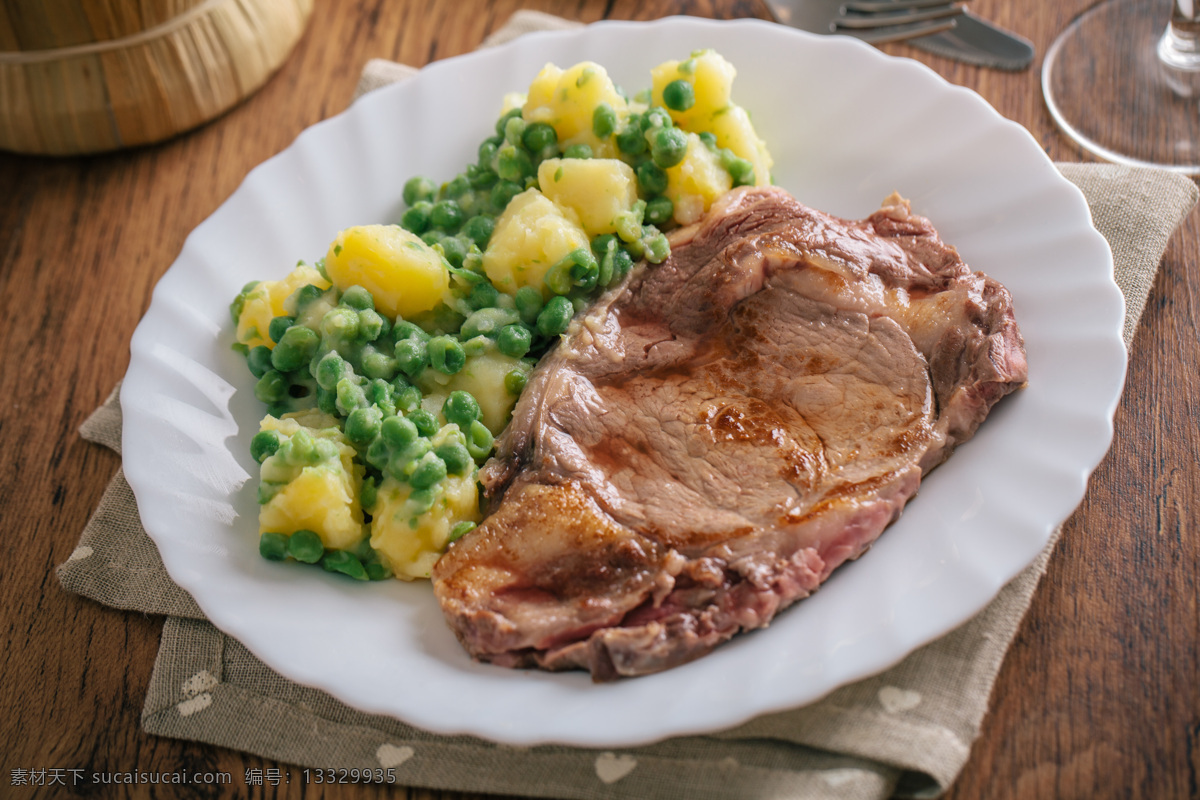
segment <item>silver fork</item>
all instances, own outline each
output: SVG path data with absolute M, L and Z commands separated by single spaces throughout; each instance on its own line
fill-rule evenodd
M 872 44 L 878 44 L 926 35 L 952 29 L 955 24 L 954 17 L 963 13 L 961 5 L 943 0 L 764 0 L 777 22 L 806 31 L 821 34 L 843 34 L 850 35 Z

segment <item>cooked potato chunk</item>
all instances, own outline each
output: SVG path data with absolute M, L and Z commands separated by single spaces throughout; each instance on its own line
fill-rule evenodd
M 683 226 L 698 221 L 716 199 L 732 188 L 731 176 L 722 167 L 717 155 L 693 133 L 688 133 L 688 150 L 681 163 L 667 170 L 668 187 L 665 193 L 674 203 L 674 220 Z
M 355 451 L 346 441 L 333 417 L 312 410 L 286 415 L 279 419 L 269 416 L 261 421 L 260 430 L 277 432 L 283 442 L 276 452 L 263 461 L 261 490 L 263 502 L 259 512 L 259 531 L 289 534 L 305 529 L 316 532 L 327 549 L 348 549 L 361 541 L 366 534 L 360 502 L 360 493 L 364 467 L 354 462 Z
M 449 286 L 449 275 L 446 263 L 440 254 L 415 235 L 395 225 L 367 225 L 350 228 L 338 234 L 325 259 L 326 273 L 341 291 L 358 284 L 370 291 L 374 298 L 376 310 L 390 317 L 401 316 L 408 318 L 432 309 L 442 302 Z
M 710 132 L 716 137 L 718 147 L 727 148 L 753 165 L 756 185 L 770 184 L 770 171 L 773 161 L 764 143 L 755 130 L 746 111 L 732 101 L 732 84 L 737 72 L 732 64 L 714 51 L 707 50 L 693 54 L 688 60 L 664 62 L 652 70 L 654 103 L 663 105 L 663 90 L 670 82 L 682 79 L 692 84 L 695 100 L 689 109 L 668 111 L 677 125 L 695 133 Z
M 547 271 L 574 249 L 589 247 L 590 241 L 575 212 L 557 205 L 534 187 L 513 198 L 496 222 L 493 234 L 483 255 L 483 265 L 488 278 L 499 291 L 512 294 L 524 286 L 533 286 L 548 296 L 549 290 L 544 287 L 544 278 Z
M 481 413 L 481 422 L 497 437 L 507 424 L 518 395 L 509 392 L 505 377 L 514 370 L 527 374 L 532 368 L 524 361 L 493 351 L 468 358 L 465 367 L 456 374 L 449 376 L 432 369 L 427 369 L 420 377 L 418 385 L 425 394 L 428 402 L 426 408 L 435 413 L 439 413 L 444 402 L 451 392 L 461 390 L 469 392 L 478 402 Z
M 608 102 L 619 119 L 628 114 L 627 102 L 616 89 L 604 68 L 592 62 L 582 62 L 564 71 L 554 64 L 547 64 L 531 83 L 523 109 L 523 116 L 526 121 L 548 123 L 555 128 L 560 145 L 585 144 L 591 147 L 596 157 L 616 157 L 617 149 L 611 139 L 600 140 L 593 132 L 593 114 L 597 105 Z
M 481 519 L 475 470 L 471 469 L 465 475 L 449 475 L 426 492 L 432 492 L 432 498 L 423 497 L 409 485 L 388 477 L 379 486 L 371 524 L 370 546 L 378 551 L 383 562 L 400 579 L 411 580 L 428 578 L 433 565 L 449 543 L 452 530 L 457 523 L 465 521 L 476 522 Z M 461 435 L 457 425 L 446 425 L 431 439 L 436 447 Z
M 282 280 L 260 282 L 245 295 L 237 321 L 237 341 L 251 348 L 261 345 L 273 348 L 275 343 L 268 337 L 268 330 L 271 319 L 286 314 L 285 301 L 298 289 L 311 283 L 325 289 L 331 285 L 315 268 L 306 264 L 300 264 Z
M 636 174 L 629 165 L 617 159 L 594 158 L 590 159 L 547 159 L 538 167 L 538 181 L 543 193 L 556 204 L 570 208 L 576 212 L 583 228 L 589 237 L 616 232 L 618 214 L 628 211 L 638 199 Z

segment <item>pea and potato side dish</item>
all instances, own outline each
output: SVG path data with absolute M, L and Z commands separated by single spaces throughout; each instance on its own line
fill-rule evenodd
M 735 67 L 714 51 L 700 51 L 652 69 L 652 87 L 631 99 L 615 86 L 603 67 L 587 61 L 565 70 L 548 63 L 524 93 L 506 96 L 493 134 L 480 143 L 477 161 L 443 184 L 415 176 L 402 185 L 406 209 L 396 224 L 358 226 L 339 232 L 322 260 L 299 264 L 282 280 L 249 283 L 231 304 L 237 344 L 257 382 L 253 391 L 268 411 L 250 445 L 260 469 L 259 552 L 268 559 L 316 564 L 359 580 L 426 578 L 445 548 L 481 520 L 476 470 L 485 462 L 535 364 L 593 298 L 625 277 L 637 261 L 659 264 L 670 254 L 666 231 L 698 221 L 717 198 L 736 186 L 770 183 L 771 157 L 744 110 L 731 100 Z

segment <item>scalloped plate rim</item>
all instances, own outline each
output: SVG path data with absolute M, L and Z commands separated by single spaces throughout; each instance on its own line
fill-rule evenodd
M 186 560 L 189 554 L 163 526 L 162 509 L 154 505 L 162 495 L 161 474 L 147 471 L 156 461 L 144 459 L 146 443 L 131 424 L 123 432 L 130 485 L 149 519 L 146 529 L 158 545 L 169 572 L 217 623 L 275 669 L 295 680 L 322 688 L 363 711 L 389 714 L 440 733 L 466 733 L 518 745 L 552 742 L 590 746 L 628 746 L 671 736 L 728 727 L 760 714 L 809 703 L 839 686 L 891 666 L 914 649 L 964 621 L 989 602 L 1020 569 L 985 573 L 986 585 L 954 623 L 931 629 L 919 626 L 888 631 L 899 639 L 876 652 L 852 673 L 821 683 L 818 691 L 786 692 L 765 701 L 761 694 L 738 696 L 742 704 L 729 704 L 712 713 L 669 720 L 638 718 L 574 725 L 544 714 L 533 724 L 509 723 L 461 711 L 448 716 L 433 709 L 413 707 L 413 697 L 379 699 L 316 669 L 278 662 L 279 644 L 254 626 L 261 620 L 232 617 L 210 590 L 213 576 Z M 1105 434 L 1088 442 L 1087 452 L 1076 457 L 1068 480 L 1073 490 L 1058 503 L 1064 517 L 1083 495 L 1088 476 L 1107 450 L 1124 374 L 1124 348 L 1119 336 L 1124 301 L 1111 276 L 1111 253 L 1092 225 L 1081 191 L 1058 174 L 1028 131 L 998 115 L 975 92 L 950 84 L 924 65 L 890 57 L 856 41 L 810 36 L 759 21 L 717 22 L 682 17 L 648 23 L 607 22 L 568 32 L 540 32 L 492 50 L 480 51 L 429 65 L 415 80 L 435 83 L 477 62 L 513 60 L 515 53 L 582 39 L 591 41 L 630 32 L 654 31 L 680 37 L 697 30 L 720 37 L 774 37 L 799 47 L 826 48 L 875 67 L 902 64 L 924 81 L 935 77 L 938 90 L 975 106 L 973 113 L 991 114 L 1007 136 L 1024 137 L 1021 146 L 1039 155 L 1028 163 L 1048 185 L 1047 191 L 1070 189 L 1074 208 L 1065 213 L 1082 223 L 1074 233 L 1107 258 L 1108 279 L 1096 282 L 1110 306 L 1099 310 L 1115 319 L 1115 333 L 1090 340 L 1100 354 L 1108 390 L 1090 417 L 1103 422 Z M 267 180 L 268 166 L 295 149 L 316 146 L 319 136 L 337 137 L 339 128 L 352 118 L 365 117 L 416 92 L 415 83 L 407 82 L 366 95 L 345 111 L 302 132 L 288 149 L 250 171 L 241 185 L 220 208 L 189 235 L 179 257 L 156 288 L 151 307 L 133 339 L 130 373 L 122 387 L 122 406 L 136 422 L 149 395 L 136 395 L 146 387 L 141 381 L 158 379 L 144 347 L 155 338 L 161 299 L 196 280 L 193 253 L 247 193 L 246 188 Z M 592 697 L 608 704 L 647 694 L 640 686 L 664 687 L 693 679 L 688 668 L 610 686 L 579 688 L 576 676 L 512 673 L 496 676 L 494 669 L 459 663 L 446 671 L 453 680 L 479 681 L 490 686 L 510 687 L 513 702 L 523 697 L 529 686 L 567 686 L 568 697 L 586 706 Z M 727 662 L 747 646 L 757 647 L 773 630 L 739 638 L 697 664 Z M 1041 547 L 1008 556 L 1022 568 L 1036 557 Z M 1061 519 L 1045 519 L 1037 531 L 1042 545 Z M 823 592 L 786 613 L 802 614 L 803 605 L 824 603 Z M 331 588 L 323 576 L 314 582 L 322 593 Z M 381 592 L 389 597 L 405 593 L 397 589 Z M 254 586 L 240 586 L 242 593 L 255 591 Z

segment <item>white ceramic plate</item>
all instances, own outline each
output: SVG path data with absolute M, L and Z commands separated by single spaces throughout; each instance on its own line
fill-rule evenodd
M 892 58 L 853 40 L 811 36 L 756 20 L 724 23 L 678 18 L 648 24 L 604 23 L 577 32 L 530 35 L 506 46 L 432 64 L 415 79 L 368 95 L 343 114 L 306 130 L 290 148 L 256 168 L 223 206 L 195 230 L 154 293 L 152 305 L 133 337 L 131 364 L 122 390 L 124 465 L 144 522 L 174 580 L 190 592 L 210 619 L 285 677 L 326 691 L 352 706 L 442 733 L 468 733 L 511 744 L 552 742 L 612 747 L 729 727 L 759 714 L 799 706 L 888 666 L 971 617 L 1032 560 L 1081 499 L 1088 476 L 1110 445 L 1112 417 L 1124 380 L 1123 299 L 1112 278 L 1112 259 L 1079 191 L 1058 174 L 1033 138 L 970 92 L 952 86 L 916 62 Z M 297 260 L 319 258 L 340 228 L 397 219 L 402 181 L 417 173 L 445 180 L 475 158 L 476 144 L 490 132 L 503 92 L 523 89 L 546 62 L 599 61 L 631 93 L 649 85 L 652 65 L 712 46 L 739 67 L 734 98 L 748 108 L 777 160 L 775 180 L 809 205 L 846 217 L 865 217 L 894 189 L 909 197 L 972 266 L 998 278 L 1011 289 L 1028 348 L 1030 386 L 1002 403 L 974 439 L 931 475 L 903 516 L 861 560 L 841 569 L 818 594 L 782 614 L 766 631 L 738 637 L 706 658 L 663 674 L 596 686 L 586 676 L 508 670 L 470 662 L 445 625 L 428 584 L 359 584 L 311 569 L 268 562 L 257 555 L 255 483 L 248 445 L 261 413 L 241 357 L 233 353 L 228 303 L 247 280 L 281 278 Z

